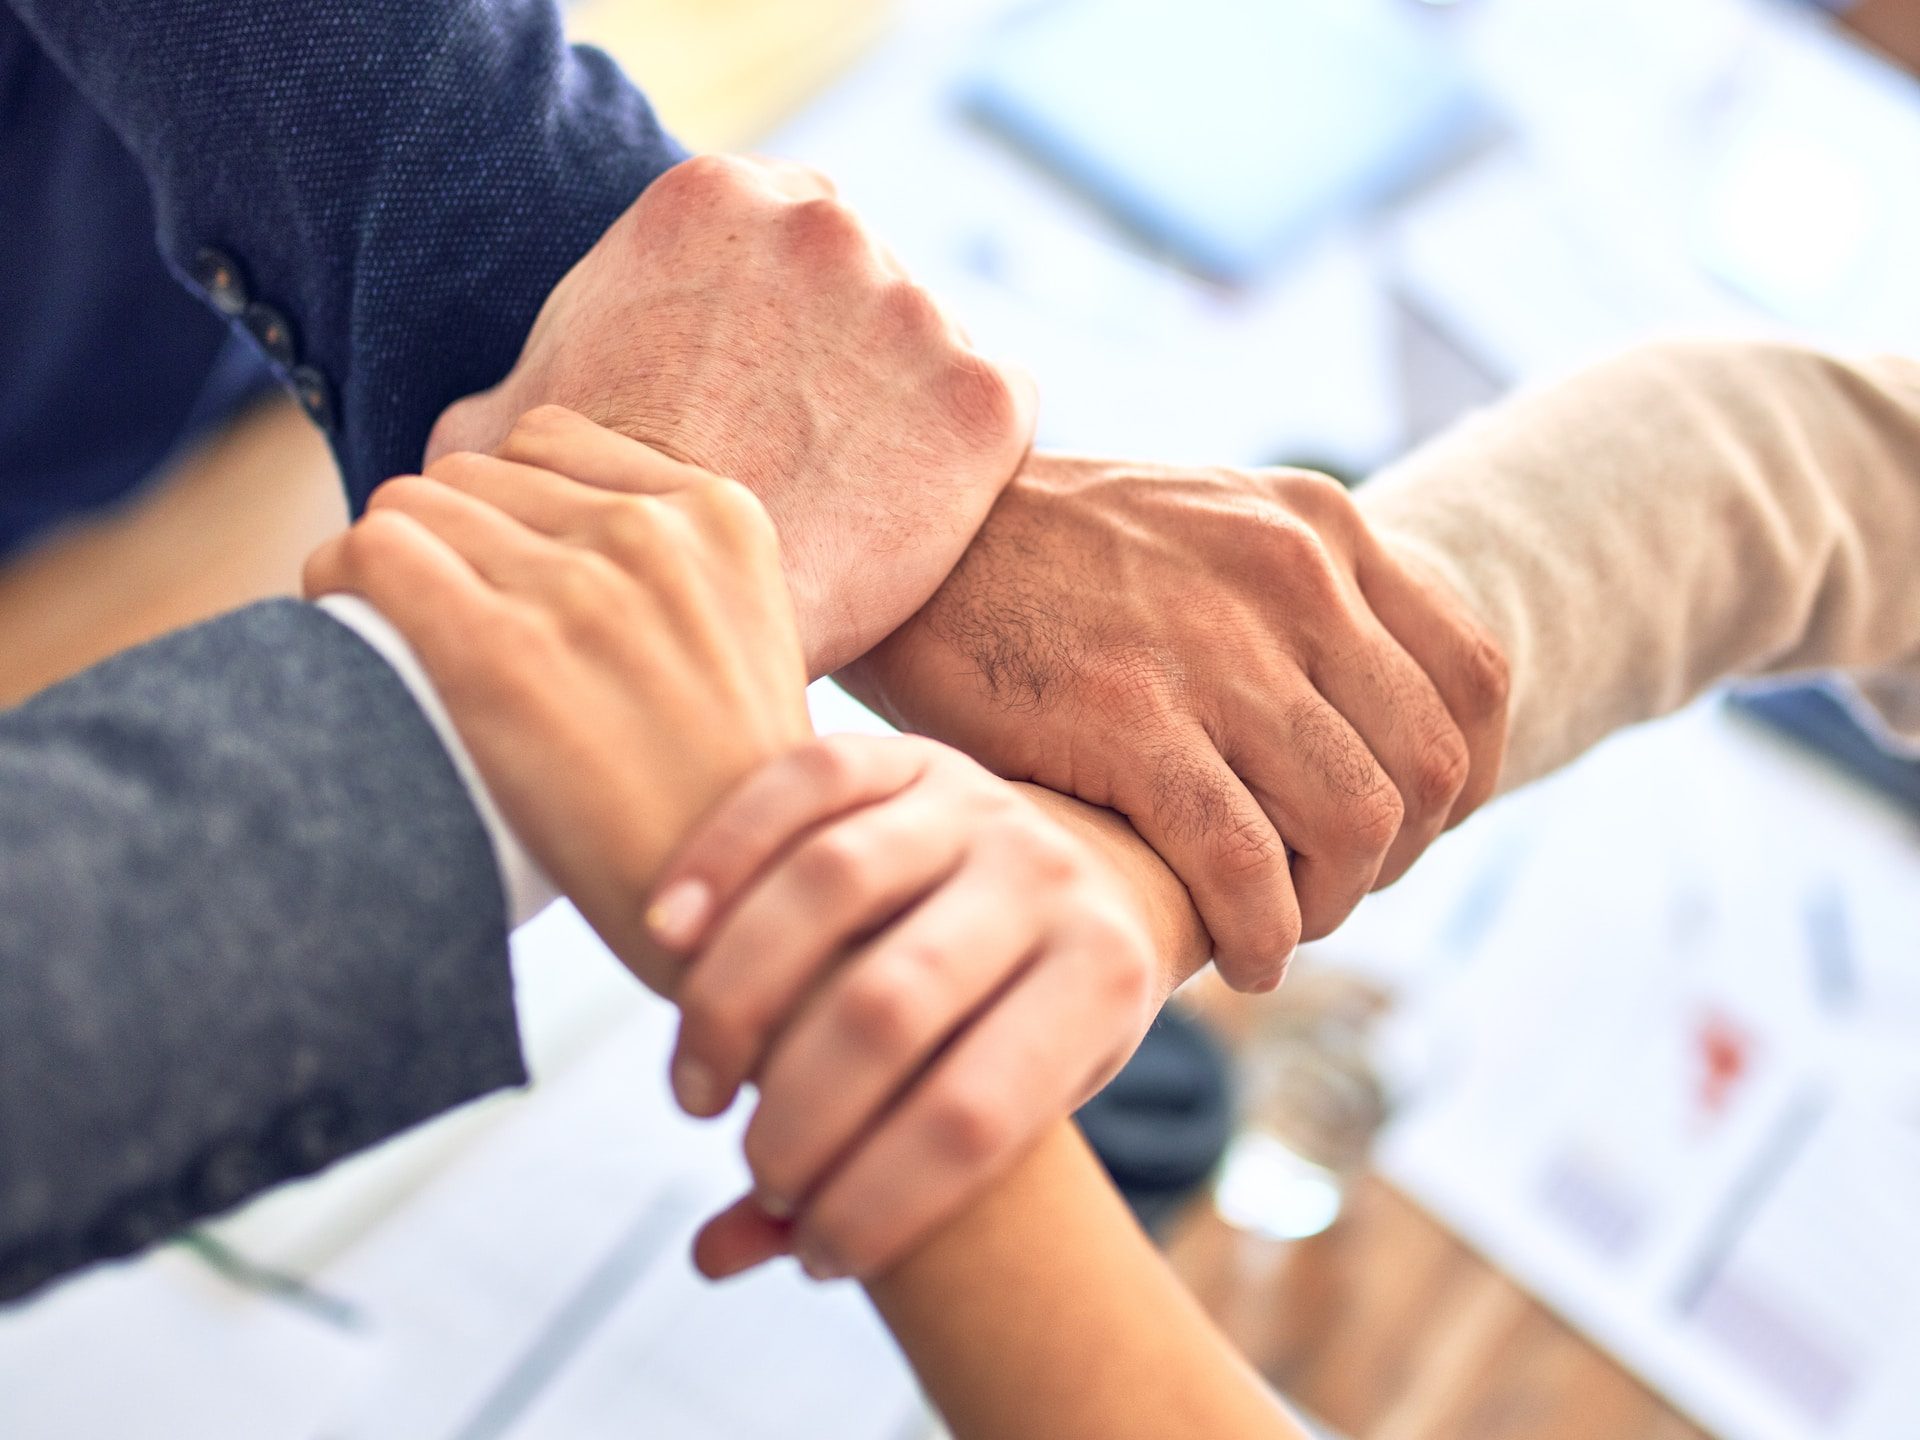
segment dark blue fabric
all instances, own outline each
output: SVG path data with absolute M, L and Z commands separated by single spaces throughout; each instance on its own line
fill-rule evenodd
M 170 277 L 152 241 L 152 212 L 143 178 L 124 146 L 5 9 L 0 9 L 0 288 L 0 555 L 61 517 L 115 500 L 162 463 L 169 450 L 232 412 L 274 383 L 264 362 Z
M 309 1173 L 465 1101 L 525 1079 L 516 1030 L 503 899 L 488 835 L 453 764 L 399 676 L 360 639 L 314 607 L 282 601 L 255 606 L 125 653 L 0 715 L 0 1203 L 0 1305 L 31 1292 L 61 1272 L 138 1249 L 289 1177 Z
M 356 508 L 381 478 L 417 466 L 430 425 L 447 402 L 497 381 L 510 367 L 548 290 L 652 179 L 683 156 L 640 95 L 603 54 L 564 45 L 552 0 L 360 0 L 316 6 L 283 0 L 9 0 L 0 14 L 0 546 L 58 515 L 124 493 L 198 421 L 230 409 L 262 384 L 264 362 L 227 351 L 229 324 L 185 299 L 154 258 L 154 239 L 177 278 L 187 280 L 204 246 L 237 259 L 254 296 L 290 318 L 300 361 L 332 389 L 335 451 Z

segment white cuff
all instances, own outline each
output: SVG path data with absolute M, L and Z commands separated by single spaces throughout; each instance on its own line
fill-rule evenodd
M 508 910 L 509 929 L 515 929 L 536 916 L 560 895 L 502 816 L 431 681 L 411 647 L 387 619 L 361 597 L 344 593 L 322 596 L 316 606 L 355 633 L 394 668 L 430 722 L 465 785 L 491 841 Z

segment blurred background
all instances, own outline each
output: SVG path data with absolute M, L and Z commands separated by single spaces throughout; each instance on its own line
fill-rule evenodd
M 615 53 L 689 145 L 783 153 L 822 168 L 982 343 L 1037 373 L 1045 445 L 1168 460 L 1311 464 L 1357 481 L 1476 405 L 1645 339 L 1676 334 L 1793 336 L 1841 349 L 1920 350 L 1920 0 L 1043 0 L 588 0 L 570 11 L 575 34 Z M 1181 1000 L 1219 1039 L 1236 1075 L 1237 1134 L 1209 1188 L 1167 1216 L 1162 1235 L 1180 1272 L 1279 1390 L 1346 1440 L 1905 1439 L 1920 1423 L 1920 765 L 1846 725 L 1817 691 L 1711 699 L 1480 815 L 1304 961 L 1280 997 L 1253 1003 L 1197 983 Z M 0 1321 L 0 1435 L 482 1440 L 646 1434 L 697 1440 L 902 1440 L 930 1433 L 910 1379 L 855 1292 L 812 1290 L 784 1271 L 709 1290 L 683 1259 L 693 1224 L 740 1184 L 734 1120 L 697 1128 L 676 1118 L 661 1081 L 671 1018 L 637 991 L 563 906 L 520 935 L 515 958 L 537 1088 L 480 1105 Z M 131 501 L 66 528 L 0 570 L 0 698 L 14 699 L 137 639 L 293 584 L 300 557 L 345 518 L 325 448 L 290 404 L 271 402 L 174 462 Z M 826 686 L 814 695 L 822 729 L 877 724 Z M 287 478 L 273 491 L 245 483 L 265 463 Z

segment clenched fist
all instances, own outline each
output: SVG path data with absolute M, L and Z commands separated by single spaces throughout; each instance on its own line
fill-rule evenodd
M 1459 599 L 1413 571 L 1371 534 L 1349 497 L 1333 479 L 1300 471 L 1186 470 L 1037 455 L 997 504 L 973 548 L 929 605 L 841 679 L 894 723 L 952 742 L 1006 777 L 1029 780 L 1122 812 L 1186 883 L 1212 935 L 1222 975 L 1241 989 L 1276 985 L 1296 943 L 1330 932 L 1370 889 L 1395 879 L 1440 832 L 1493 793 L 1505 742 L 1505 659 Z
M 539 315 L 515 369 L 497 387 L 449 406 L 430 437 L 428 461 L 450 451 L 492 452 L 523 411 L 553 402 L 752 490 L 774 519 L 810 669 L 823 674 L 866 650 L 916 610 L 945 578 L 1029 448 L 1036 405 L 1029 380 L 980 356 L 933 300 L 912 282 L 817 174 L 794 165 L 703 156 L 684 163 L 658 179 L 558 285 Z

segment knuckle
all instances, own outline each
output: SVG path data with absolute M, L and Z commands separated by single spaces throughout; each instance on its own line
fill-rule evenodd
M 878 308 L 883 321 L 905 336 L 916 339 L 945 333 L 945 322 L 939 307 L 929 293 L 910 279 L 892 280 L 881 287 L 878 297 Z
M 947 402 L 957 424 L 982 443 L 996 445 L 1018 439 L 1020 408 L 1014 385 L 1001 367 L 970 351 L 959 350 L 947 368 Z M 926 323 L 944 328 L 945 322 L 931 300 L 926 301 L 933 310 Z
M 1175 708 L 1168 669 L 1163 660 L 1144 648 L 1128 647 L 1111 649 L 1083 666 L 1083 691 L 1101 715 L 1134 725 L 1151 716 L 1163 716 Z
M 715 477 L 700 484 L 695 493 L 697 501 L 719 531 L 733 540 L 753 546 L 777 542 L 770 515 L 753 491 L 743 484 L 730 478 Z
M 382 512 L 405 508 L 419 501 L 423 495 L 430 493 L 434 481 L 417 476 L 399 476 L 385 480 L 376 487 L 368 498 L 365 515 L 360 523 L 364 524 Z
M 628 584 L 627 575 L 606 556 L 590 551 L 581 551 L 568 556 L 553 572 L 548 598 L 561 634 L 569 643 L 584 648 L 593 648 L 623 633 L 623 603 Z
M 1108 913 L 1095 916 L 1088 932 L 1093 954 L 1098 958 L 1100 966 L 1096 991 L 1121 1013 L 1133 1016 L 1150 1009 L 1154 1001 L 1155 964 L 1151 946 L 1137 924 L 1120 914 Z
M 1411 808 L 1444 811 L 1463 790 L 1470 772 L 1471 758 L 1464 737 L 1449 724 L 1431 741 L 1422 747 L 1413 767 Z
M 1506 654 L 1487 633 L 1475 626 L 1469 640 L 1463 665 L 1469 700 L 1483 717 L 1504 717 L 1507 713 L 1511 696 L 1511 668 Z
M 1215 863 L 1225 877 L 1236 880 L 1254 877 L 1269 871 L 1284 858 L 1284 844 L 1271 823 L 1262 815 L 1249 814 L 1230 819 L 1215 832 Z
M 891 968 L 869 966 L 846 980 L 838 1005 L 837 1025 L 842 1033 L 865 1053 L 895 1057 L 909 1051 L 916 1040 L 922 1000 L 921 988 L 910 974 Z
M 1342 595 L 1338 566 L 1319 532 L 1312 525 L 1278 505 L 1261 505 L 1247 512 L 1247 520 L 1254 532 L 1247 543 L 1285 583 L 1290 600 L 1296 605 L 1329 606 Z
M 425 475 L 435 480 L 451 484 L 458 484 L 475 476 L 487 466 L 488 458 L 479 452 L 468 450 L 455 450 L 440 456 L 425 468 Z M 388 484 L 398 483 L 390 480 Z
M 341 543 L 342 557 L 351 572 L 378 567 L 391 561 L 397 552 L 409 543 L 411 536 L 407 521 L 390 507 L 398 498 L 390 496 L 381 509 L 374 509 L 370 498 L 368 512 L 343 535 Z M 390 481 L 374 494 L 375 500 L 395 482 Z
M 934 1100 L 927 1117 L 928 1135 L 934 1151 L 963 1168 L 974 1168 L 992 1161 L 1014 1139 L 1012 1119 L 1002 1107 L 985 1097 L 957 1088 L 950 1088 Z
M 1341 829 L 1348 848 L 1354 853 L 1369 857 L 1385 851 L 1398 835 L 1404 819 L 1405 805 L 1397 789 L 1382 774 L 1377 784 L 1365 792 L 1354 796 L 1345 807 Z
M 1082 878 L 1084 870 L 1083 854 L 1071 837 L 1039 813 L 1020 814 L 1020 807 L 1008 807 L 1003 830 L 1005 849 L 1018 860 L 1028 884 L 1036 887 L 1056 890 L 1070 886 Z M 1009 793 L 1008 799 L 1018 799 Z
M 1340 481 L 1321 472 L 1288 468 L 1276 473 L 1275 489 L 1289 507 L 1318 527 L 1327 527 L 1343 533 L 1360 524 L 1360 515 L 1352 494 Z
M 628 572 L 643 573 L 650 568 L 650 563 L 659 545 L 661 527 L 653 505 L 645 496 L 609 496 L 596 513 L 594 524 L 596 545 L 599 549 L 622 564 Z
M 828 796 L 841 795 L 856 788 L 862 769 L 856 747 L 845 736 L 828 736 L 812 741 L 792 755 L 790 761 L 806 785 Z
M 869 870 L 870 860 L 863 843 L 842 827 L 821 835 L 805 843 L 795 862 L 797 872 L 808 891 L 829 900 L 846 901 L 860 893 Z
M 1242 993 L 1261 993 L 1275 988 L 1283 981 L 1304 934 L 1302 922 L 1297 915 L 1292 914 L 1259 937 L 1257 944 L 1244 953 L 1220 958 L 1218 970 L 1231 988 Z
M 808 255 L 822 261 L 836 261 L 857 255 L 864 250 L 864 234 L 860 221 L 848 207 L 833 198 L 823 196 L 791 203 L 788 208 L 786 222 L 793 243 Z
M 492 633 L 499 643 L 489 646 L 473 647 L 476 656 L 503 657 L 509 655 L 537 674 L 550 674 L 559 664 L 567 649 L 565 637 L 554 617 L 546 608 L 509 598 L 502 605 L 492 623 Z
M 656 189 L 664 182 L 673 190 L 685 190 L 698 195 L 733 189 L 744 178 L 745 164 L 728 154 L 702 153 L 691 157 L 669 170 L 656 181 Z

